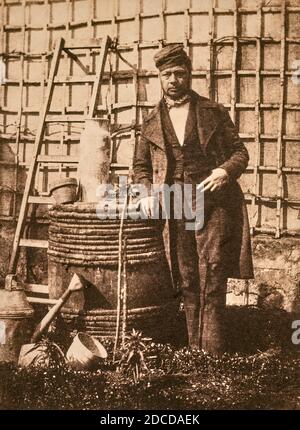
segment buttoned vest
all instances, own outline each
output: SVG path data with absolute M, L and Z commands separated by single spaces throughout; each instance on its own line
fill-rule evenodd
M 161 107 L 161 111 L 164 137 L 169 165 L 169 170 L 168 175 L 170 182 L 181 182 L 196 183 L 208 173 L 211 169 L 210 164 L 201 147 L 197 129 L 197 123 L 194 103 L 191 100 L 185 128 L 184 143 L 180 145 L 173 126 L 166 104 L 162 102 Z

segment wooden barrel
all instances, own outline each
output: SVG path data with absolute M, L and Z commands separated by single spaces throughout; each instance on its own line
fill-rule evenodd
M 48 259 L 49 289 L 50 298 L 59 298 L 69 283 L 74 272 L 81 274 L 87 281 L 88 287 L 82 292 L 74 293 L 63 309 L 63 318 L 78 328 L 96 336 L 115 336 L 117 313 L 117 298 L 120 219 L 100 219 L 96 212 L 96 204 L 76 203 L 71 205 L 54 206 L 49 212 L 50 218 Z M 162 237 L 162 225 L 160 221 L 154 220 L 131 219 L 130 207 L 123 226 L 123 238 L 126 238 L 126 254 L 127 268 L 126 272 L 127 298 L 126 305 L 127 311 L 126 324 L 129 332 L 133 327 L 158 340 L 162 334 L 162 325 L 165 333 L 171 328 L 176 312 L 177 305 L 174 295 L 169 268 L 165 254 Z M 124 273 L 121 281 L 124 282 Z

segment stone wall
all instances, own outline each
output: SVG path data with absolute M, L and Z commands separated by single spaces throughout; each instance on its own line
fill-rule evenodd
M 252 242 L 255 272 L 255 280 L 247 281 L 238 281 L 234 279 L 229 280 L 227 304 L 248 305 L 256 305 L 260 307 L 266 307 L 283 309 L 289 312 L 295 312 L 300 314 L 300 240 L 295 238 L 288 238 L 276 239 L 261 236 L 254 238 Z

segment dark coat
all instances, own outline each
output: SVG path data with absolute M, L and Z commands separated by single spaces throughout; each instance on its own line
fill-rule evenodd
M 202 149 L 212 168 L 220 167 L 226 170 L 229 176 L 229 182 L 221 191 L 211 193 L 213 205 L 205 211 L 205 221 L 204 226 L 197 234 L 197 242 L 200 252 L 199 268 L 211 263 L 221 263 L 227 277 L 248 279 L 253 277 L 253 269 L 248 216 L 243 194 L 237 180 L 246 169 L 249 159 L 247 150 L 240 139 L 237 131 L 226 109 L 222 105 L 200 96 L 193 91 L 191 92 L 195 105 L 198 134 Z M 169 183 L 169 162 L 166 153 L 161 116 L 161 100 L 144 121 L 141 134 L 141 138 L 137 146 L 133 164 L 134 174 L 134 182 L 145 185 L 150 192 L 152 183 L 158 184 Z M 164 233 L 164 238 L 166 253 L 171 267 L 174 260 L 172 238 L 169 222 L 167 220 Z

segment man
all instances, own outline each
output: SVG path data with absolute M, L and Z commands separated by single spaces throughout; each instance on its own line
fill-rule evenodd
M 249 159 L 247 151 L 240 139 L 226 109 L 221 105 L 199 95 L 190 89 L 191 83 L 191 62 L 180 44 L 172 44 L 159 51 L 154 57 L 159 74 L 164 97 L 144 121 L 140 141 L 137 147 L 134 159 L 134 182 L 142 184 L 149 190 L 150 196 L 140 200 L 141 207 L 149 216 L 153 215 L 155 200 L 152 184 L 191 184 L 193 189 L 193 207 L 195 207 L 195 196 L 201 187 L 204 193 L 204 224 L 202 228 L 193 230 L 186 230 L 186 219 L 174 219 L 174 214 L 167 220 L 164 235 L 166 252 L 170 263 L 175 286 L 179 286 L 182 292 L 187 325 L 189 345 L 192 348 L 199 348 L 218 355 L 224 352 L 224 340 L 223 333 L 227 278 L 231 277 L 248 279 L 253 277 L 253 273 L 249 227 L 246 208 L 242 192 L 236 180 L 245 170 Z M 174 197 L 174 206 L 178 198 Z

